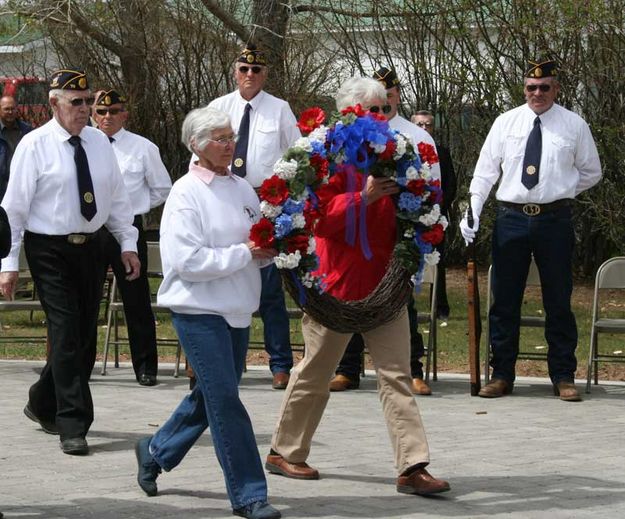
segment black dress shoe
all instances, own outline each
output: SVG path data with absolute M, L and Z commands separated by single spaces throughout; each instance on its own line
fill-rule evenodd
M 49 434 L 58 435 L 59 432 L 54 421 L 49 421 L 38 418 L 31 409 L 29 404 L 27 404 L 23 411 L 26 416 L 31 420 L 39 424 L 43 431 Z
M 156 479 L 161 472 L 161 468 L 149 452 L 149 444 L 152 437 L 145 437 L 136 442 L 135 447 L 135 452 L 138 463 L 138 473 L 137 480 L 139 485 L 148 496 L 155 496 L 157 493 L 157 488 Z
M 265 501 L 258 501 L 241 508 L 233 509 L 233 515 L 244 517 L 248 519 L 281 519 L 281 513 L 267 502 Z
M 143 374 L 141 375 L 140 375 L 138 379 L 138 383 L 143 386 L 155 386 L 157 383 L 157 379 L 156 375 Z
M 62 451 L 66 454 L 73 455 L 87 455 L 89 451 L 88 445 L 86 439 L 79 437 L 74 438 L 69 438 L 61 441 L 61 447 Z

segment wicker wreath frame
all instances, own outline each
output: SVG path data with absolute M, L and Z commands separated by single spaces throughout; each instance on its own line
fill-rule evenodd
M 354 301 L 346 301 L 338 299 L 326 293 L 319 293 L 315 288 L 307 288 L 294 281 L 294 277 L 291 271 L 281 270 L 285 287 L 296 303 L 305 313 L 325 327 L 340 333 L 363 333 L 374 329 L 395 319 L 407 303 L 413 288 L 408 272 L 393 255 L 386 272 L 379 284 L 366 298 Z M 303 304 L 300 303 L 301 290 L 304 290 L 305 298 Z

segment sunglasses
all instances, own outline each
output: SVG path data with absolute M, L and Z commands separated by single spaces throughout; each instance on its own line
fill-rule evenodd
M 112 115 L 116 115 L 124 111 L 123 109 L 119 108 L 108 108 L 110 109 L 102 108 L 98 108 L 94 111 L 99 115 L 104 116 L 108 114 Z
M 381 111 L 385 114 L 389 114 L 392 109 L 391 105 L 386 104 L 381 107 L 380 107 L 376 105 L 369 107 L 368 111 L 372 113 L 378 113 Z
M 246 66 L 240 66 L 238 69 L 239 72 L 243 74 L 247 74 L 250 69 L 254 74 L 258 74 L 262 71 L 262 67 L 258 66 L 254 66 L 250 67 Z
M 530 85 L 526 85 L 525 88 L 530 92 L 534 92 L 538 89 L 542 92 L 547 92 L 551 89 L 551 85 L 547 84 L 543 84 L 535 85 L 537 84 L 534 84 Z
M 239 140 L 239 135 L 235 134 L 231 135 L 233 136 L 225 137 L 216 140 L 214 139 L 206 139 L 208 140 L 219 144 L 223 146 L 227 146 L 228 144 L 235 143 Z
M 88 106 L 92 106 L 95 101 L 95 97 L 90 97 L 88 98 L 78 98 L 68 99 L 69 103 L 74 107 L 78 107 L 83 105 L 84 104 Z
M 422 122 L 416 122 L 415 124 L 420 127 L 432 127 L 433 125 L 434 124 L 430 122 L 426 122 L 420 121 Z

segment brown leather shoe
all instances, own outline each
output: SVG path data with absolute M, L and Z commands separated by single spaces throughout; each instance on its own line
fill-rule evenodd
M 359 380 L 355 381 L 346 376 L 342 374 L 337 374 L 331 381 L 329 384 L 329 390 L 333 392 L 350 390 L 359 389 Z
M 414 378 L 412 381 L 412 390 L 413 394 L 426 396 L 432 394 L 432 391 L 428 384 L 421 378 Z
M 479 391 L 478 396 L 485 398 L 497 398 L 512 393 L 513 388 L 513 384 L 506 381 L 502 379 L 493 379 L 490 383 L 485 386 Z
M 445 492 L 450 490 L 449 482 L 432 477 L 425 468 L 419 468 L 407 476 L 399 476 L 397 480 L 397 491 L 401 493 L 421 495 L 424 496 Z
M 273 389 L 282 390 L 286 389 L 290 378 L 289 374 L 285 372 L 276 372 L 273 376 L 272 387 Z
M 567 401 L 581 401 L 582 399 L 574 383 L 570 382 L 559 382 L 553 386 L 554 394 L 555 396 L 559 396 L 560 400 Z
M 315 480 L 319 479 L 319 472 L 304 462 L 296 463 L 290 463 L 278 454 L 269 454 L 266 459 L 265 467 L 270 473 L 282 475 L 289 478 L 307 480 Z

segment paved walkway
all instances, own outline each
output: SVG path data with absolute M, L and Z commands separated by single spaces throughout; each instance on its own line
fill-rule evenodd
M 514 396 L 493 400 L 469 397 L 466 377 L 445 374 L 434 385 L 434 396 L 417 398 L 430 441 L 432 458 L 431 473 L 449 479 L 453 491 L 433 499 L 396 494 L 392 456 L 372 376 L 365 377 L 361 390 L 333 395 L 316 436 L 309 462 L 321 470 L 322 480 L 307 482 L 268 475 L 271 501 L 288 518 L 476 518 L 480 517 L 531 518 L 621 518 L 625 516 L 625 384 L 601 384 L 583 403 L 564 403 L 552 397 L 546 380 L 522 379 L 516 384 Z M 0 509 L 7 518 L 78 518 L 119 519 L 177 518 L 190 519 L 231 517 L 221 472 L 207 433 L 177 469 L 158 478 L 160 495 L 148 499 L 136 485 L 133 443 L 153 430 L 167 418 L 187 389 L 187 379 L 172 379 L 170 366 L 161 369 L 159 386 L 146 389 L 135 384 L 130 367 L 112 368 L 108 376 L 93 375 L 92 387 L 97 415 L 88 438 L 92 453 L 87 457 L 69 457 L 60 451 L 57 437 L 45 434 L 22 414 L 29 387 L 42 363 L 0 361 Z M 261 456 L 265 457 L 283 393 L 271 389 L 268 368 L 249 369 L 242 382 L 241 393 L 253 421 Z

